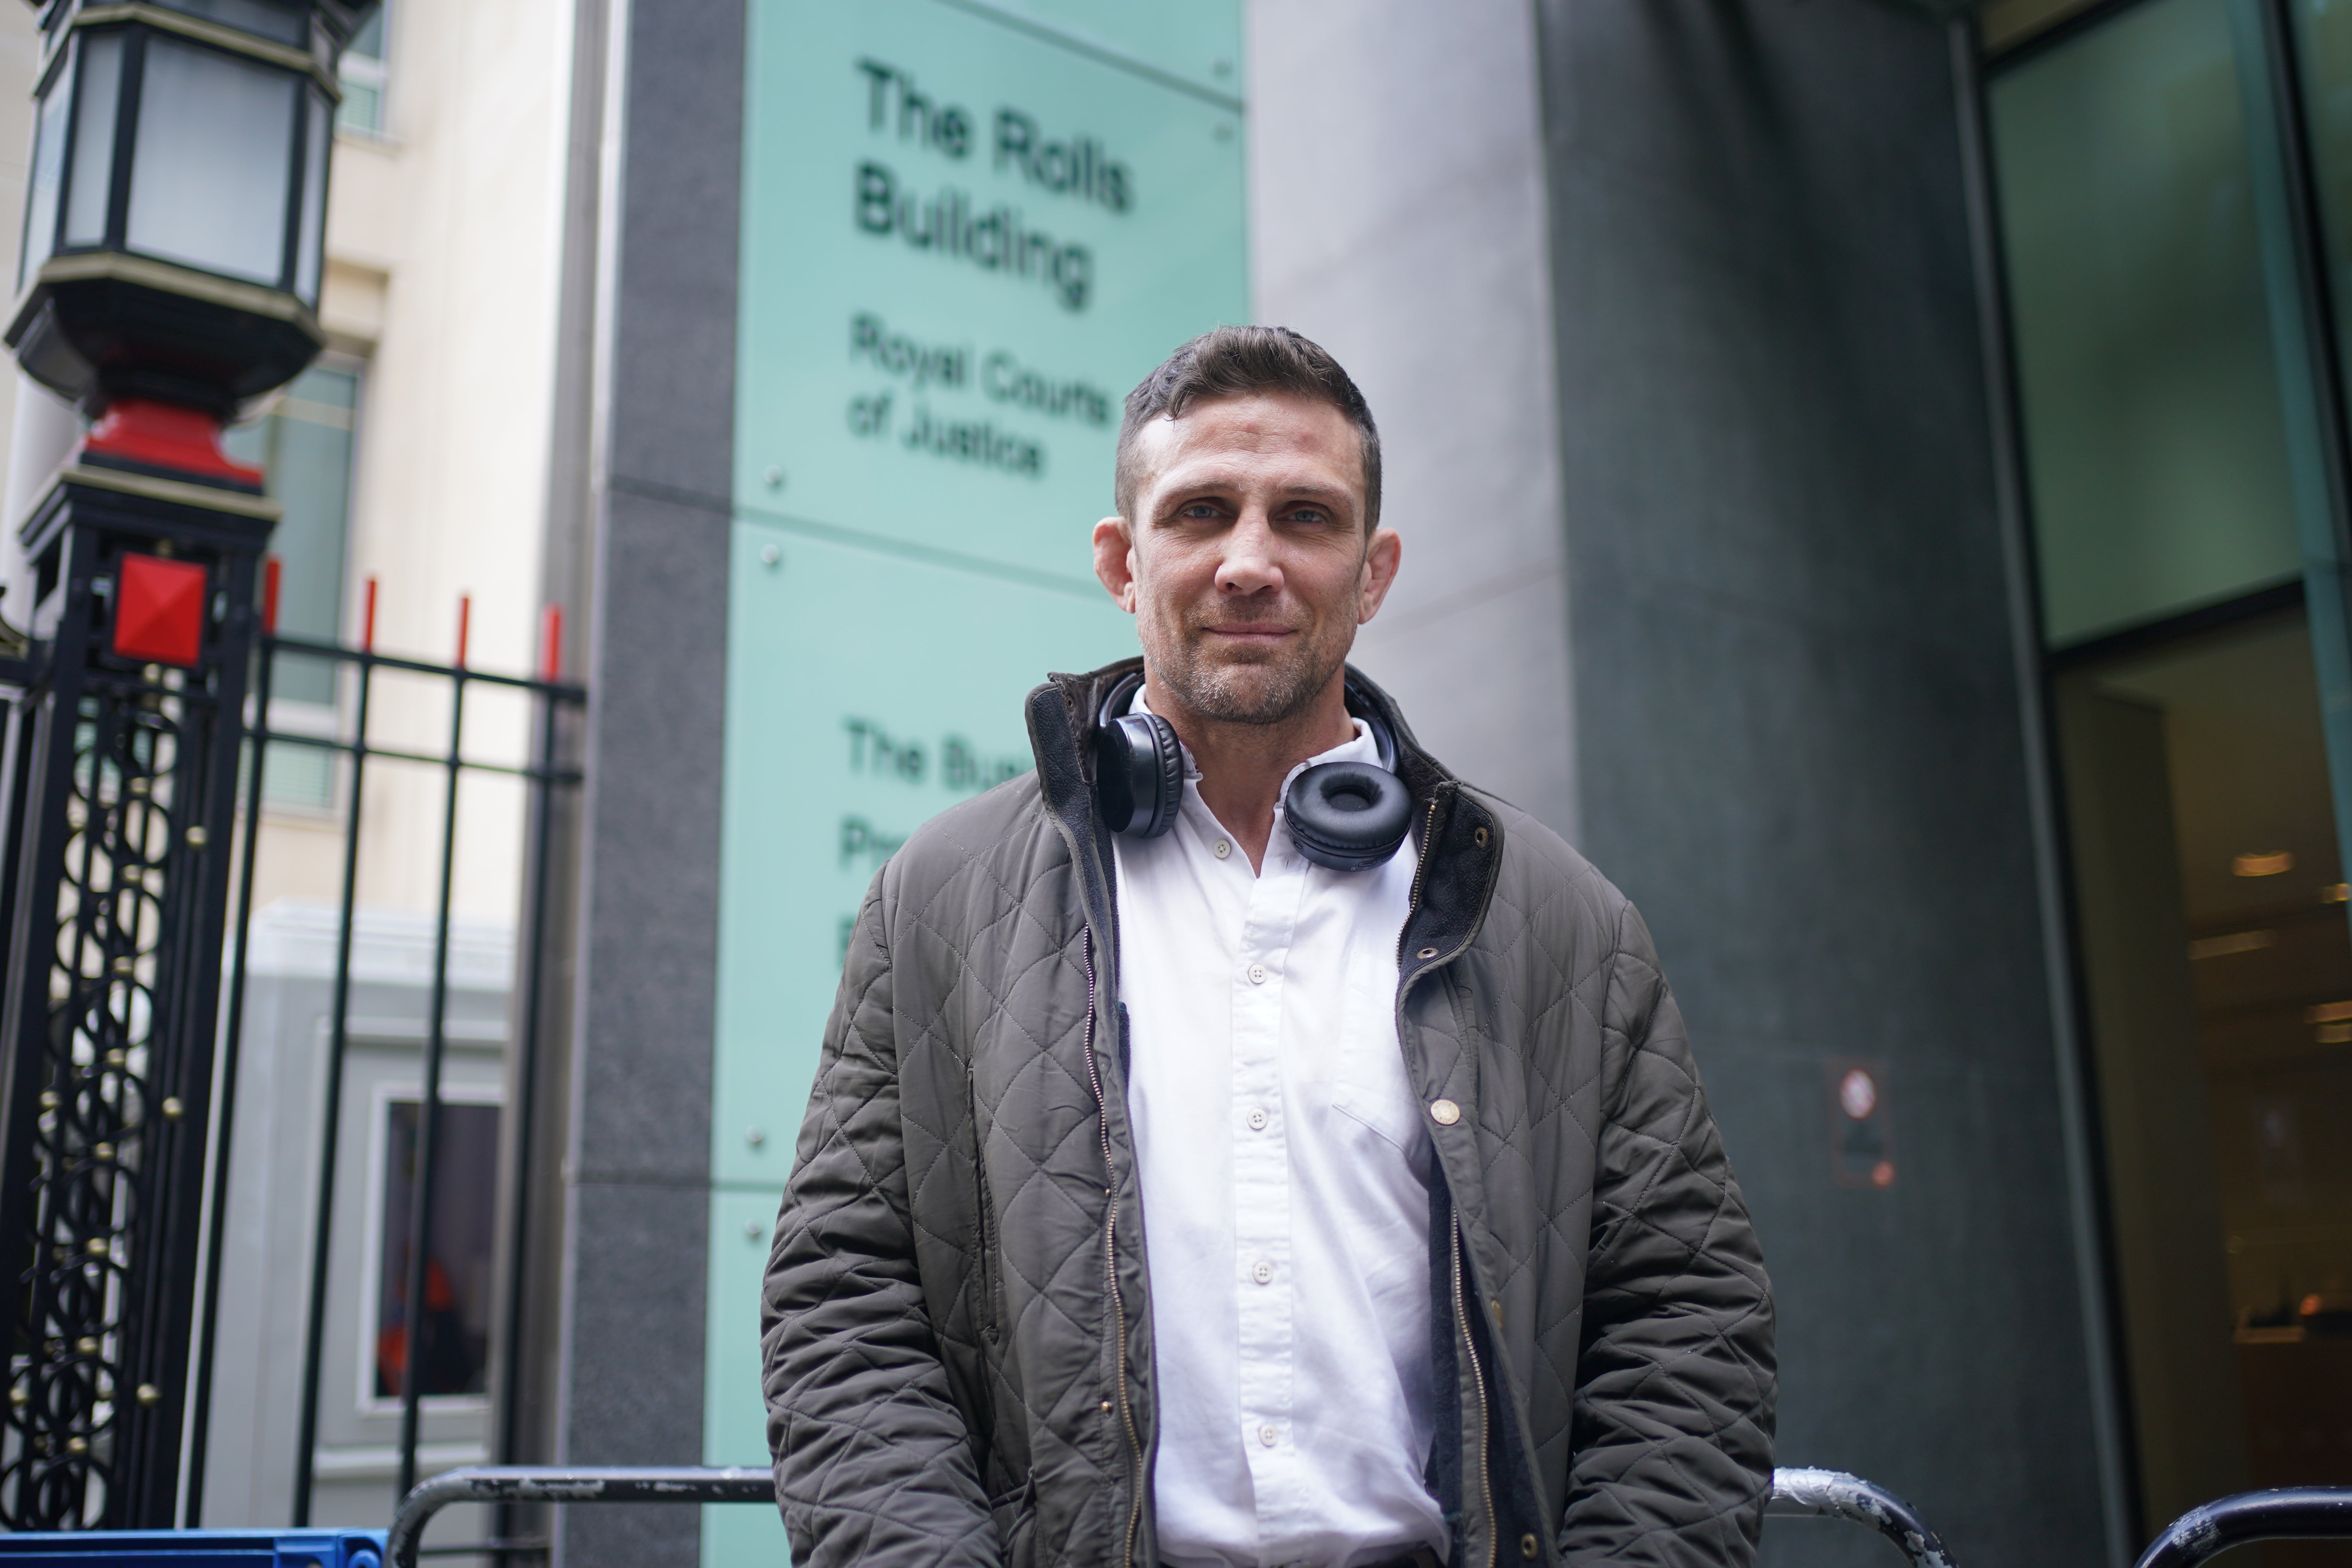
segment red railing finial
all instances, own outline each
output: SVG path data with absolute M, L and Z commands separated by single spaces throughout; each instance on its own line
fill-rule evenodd
M 562 666 L 563 615 L 561 605 L 550 604 L 543 607 L 540 679 L 551 684 L 559 680 Z
M 262 615 L 264 635 L 274 635 L 277 627 L 279 607 L 282 562 L 277 554 L 272 553 L 265 557 L 264 573 Z
M 457 668 L 463 668 L 467 667 L 470 624 L 470 595 L 462 594 L 458 597 L 458 612 L 456 658 L 454 663 Z
M 374 640 L 379 584 L 376 577 L 372 574 L 365 579 L 363 622 L 362 643 L 362 651 L 372 652 Z

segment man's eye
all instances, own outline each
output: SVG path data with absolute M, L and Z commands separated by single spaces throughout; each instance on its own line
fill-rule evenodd
M 1329 514 L 1319 508 L 1306 507 L 1294 509 L 1288 515 L 1290 521 L 1309 525 L 1318 525 L 1329 521 Z
M 1218 515 L 1218 510 L 1212 503 L 1202 502 L 1195 502 L 1188 504 L 1180 510 L 1180 515 L 1186 518 L 1200 520 L 1213 519 Z

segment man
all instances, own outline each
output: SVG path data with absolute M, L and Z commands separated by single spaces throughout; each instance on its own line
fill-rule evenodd
M 1379 437 L 1358 388 L 1323 350 L 1284 329 L 1222 328 L 1185 345 L 1128 397 L 1111 517 L 1095 528 L 1097 574 L 1138 624 L 1143 659 L 1036 689 L 1026 707 L 1037 771 L 933 819 L 881 869 L 859 915 L 764 1282 L 764 1380 L 780 1498 L 797 1564 L 1312 1565 L 1749 1563 L 1769 1482 L 1774 1375 L 1769 1293 L 1758 1248 L 1644 928 L 1621 895 L 1542 825 L 1456 779 L 1418 746 L 1388 698 L 1344 663 L 1397 574 L 1401 541 L 1380 522 Z M 1363 837 L 1389 791 L 1402 842 L 1334 855 L 1329 837 Z M 1360 792 L 1318 808 L 1301 769 Z

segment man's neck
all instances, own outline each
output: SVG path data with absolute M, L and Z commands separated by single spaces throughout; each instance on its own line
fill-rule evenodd
M 1345 707 L 1344 674 L 1336 671 L 1324 691 L 1292 718 L 1272 724 L 1248 724 L 1219 721 L 1202 716 L 1148 674 L 1143 694 L 1151 711 L 1170 721 L 1199 770 L 1201 800 L 1248 857 L 1254 872 L 1261 870 L 1283 782 L 1294 767 L 1355 737 L 1354 724 Z

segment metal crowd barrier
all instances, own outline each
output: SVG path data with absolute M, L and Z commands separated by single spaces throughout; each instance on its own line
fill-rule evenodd
M 1772 1493 L 1766 1510 L 1768 1516 L 1840 1518 L 1874 1529 L 1895 1545 L 1916 1568 L 1953 1568 L 1952 1557 L 1938 1536 L 1905 1500 L 1885 1489 L 1845 1472 L 1814 1468 L 1781 1468 L 1774 1470 Z
M 439 1510 L 460 1502 L 649 1503 L 774 1502 L 772 1477 L 766 1469 L 686 1467 L 670 1468 L 530 1467 L 485 1467 L 454 1469 L 417 1487 L 403 1500 L 387 1538 L 386 1555 L 391 1568 L 416 1568 L 425 1527 Z M 1900 1497 L 1859 1478 L 1830 1469 L 1777 1469 L 1768 1514 L 1844 1519 L 1874 1528 L 1903 1551 L 1915 1568 L 1952 1568 L 1952 1559 L 1939 1538 Z M 436 1547 L 435 1553 L 505 1555 L 519 1550 L 509 1542 L 485 1542 L 474 1547 Z M 2200 1560 L 2188 1557 L 2177 1568 Z
M 475 1467 L 454 1469 L 416 1486 L 401 1503 L 386 1540 L 386 1556 L 393 1568 L 416 1568 L 424 1531 L 431 1518 L 443 1508 L 460 1503 L 682 1503 L 754 1502 L 775 1506 L 772 1473 L 765 1468 L 690 1467 L 654 1468 Z M 436 1554 L 478 1554 L 503 1557 L 519 1552 L 512 1543 L 492 1542 L 470 1547 L 434 1548 Z
M 2231 1547 L 2262 1540 L 2352 1539 L 2352 1487 L 2300 1487 L 2242 1493 L 2200 1506 L 2176 1520 L 2140 1557 L 2136 1568 L 2190 1568 Z

